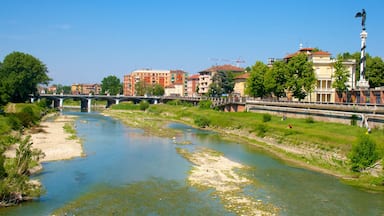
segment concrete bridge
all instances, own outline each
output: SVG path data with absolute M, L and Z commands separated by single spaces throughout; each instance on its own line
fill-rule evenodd
M 100 100 L 107 101 L 106 107 L 108 107 L 112 105 L 113 104 L 118 104 L 123 101 L 131 101 L 135 103 L 137 103 L 143 100 L 147 100 L 150 103 L 154 104 L 158 103 L 161 98 L 162 97 L 154 96 L 147 97 L 145 96 L 134 96 L 112 95 L 82 95 L 62 94 L 41 94 L 36 97 L 31 97 L 31 102 L 32 102 L 37 99 L 47 98 L 46 99 L 52 100 L 52 106 L 56 108 L 62 108 L 64 100 L 68 99 L 79 100 L 81 101 L 81 110 L 91 112 L 92 100 Z

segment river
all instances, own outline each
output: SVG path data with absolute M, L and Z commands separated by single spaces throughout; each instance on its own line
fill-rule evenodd
M 86 113 L 66 111 L 62 113 L 79 116 L 76 122 L 78 136 L 82 138 L 86 157 L 63 161 L 47 162 L 43 164 L 45 170 L 32 178 L 40 180 L 44 186 L 46 193 L 39 199 L 33 202 L 24 203 L 20 206 L 0 210 L 0 215 L 51 215 L 54 211 L 57 216 L 66 213 L 80 215 L 114 215 L 235 215 L 225 209 L 219 199 L 213 195 L 213 190 L 203 190 L 191 187 L 186 183 L 192 164 L 185 159 L 176 152 L 176 147 L 192 149 L 201 146 L 221 152 L 229 159 L 248 166 L 253 169 L 247 169 L 247 176 L 257 183 L 244 188 L 244 193 L 279 209 L 279 215 L 384 215 L 384 194 L 367 192 L 354 187 L 343 184 L 335 177 L 303 169 L 290 166 L 253 146 L 225 141 L 218 135 L 212 132 L 195 129 L 179 123 L 172 123 L 168 126 L 184 132 L 176 140 L 190 141 L 192 145 L 180 146 L 176 145 L 172 139 L 146 136 L 141 129 L 127 127 L 118 121 L 101 115 L 97 113 Z

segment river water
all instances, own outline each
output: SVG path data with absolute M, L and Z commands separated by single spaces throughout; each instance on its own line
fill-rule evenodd
M 33 177 L 41 181 L 45 188 L 46 192 L 40 199 L 33 202 L 24 203 L 20 206 L 0 210 L 0 215 L 63 215 L 67 213 L 71 215 L 235 215 L 226 210 L 211 190 L 200 190 L 187 185 L 186 180 L 192 164 L 185 159 L 176 152 L 177 145 L 171 139 L 146 136 L 140 129 L 126 127 L 118 121 L 101 115 L 97 113 L 86 113 L 66 111 L 62 113 L 79 116 L 76 122 L 78 136 L 82 138 L 86 157 L 63 161 L 49 162 L 43 163 L 44 171 Z M 180 147 L 190 149 L 202 146 L 222 152 L 227 158 L 253 168 L 247 170 L 247 177 L 254 179 L 255 184 L 244 189 L 244 193 L 280 209 L 278 215 L 384 215 L 384 194 L 367 192 L 341 183 L 334 177 L 287 165 L 253 146 L 225 141 L 215 133 L 200 130 L 178 123 L 173 123 L 168 126 L 182 131 L 182 135 L 175 139 L 182 141 L 191 141 L 191 145 Z

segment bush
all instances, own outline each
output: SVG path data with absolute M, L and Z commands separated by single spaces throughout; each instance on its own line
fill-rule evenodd
M 357 124 L 358 116 L 355 114 L 354 113 L 351 117 L 351 123 L 349 123 L 353 126 L 356 126 Z
M 268 130 L 268 126 L 265 124 L 258 124 L 256 128 L 257 136 L 262 137 L 264 137 L 266 133 Z
M 310 123 L 311 124 L 315 122 L 313 118 L 314 117 L 307 117 L 305 120 L 306 123 Z
M 203 128 L 208 127 L 210 124 L 210 120 L 207 118 L 203 116 L 197 116 L 196 118 L 195 116 L 194 122 L 198 127 Z
M 140 107 L 137 105 L 131 102 L 123 102 L 118 104 L 114 104 L 109 108 L 116 110 L 139 110 Z
M 198 105 L 200 107 L 198 108 L 205 109 L 210 109 L 212 104 L 212 101 L 208 100 L 201 100 Z
M 363 135 L 358 138 L 357 144 L 353 145 L 351 152 L 348 156 L 351 162 L 351 167 L 352 171 L 359 172 L 368 167 L 378 160 L 379 156 L 378 152 L 376 148 L 376 143 L 371 139 L 369 135 Z
M 269 114 L 263 114 L 262 116 L 262 120 L 263 122 L 267 122 L 271 121 L 272 116 Z
M 139 104 L 140 110 L 145 111 L 149 106 L 149 102 L 145 100 L 142 100 L 142 102 L 141 100 Z

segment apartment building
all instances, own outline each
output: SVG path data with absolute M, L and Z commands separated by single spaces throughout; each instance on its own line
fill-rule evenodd
M 199 72 L 199 76 L 198 93 L 201 94 L 207 94 L 209 90 L 209 88 L 213 81 L 213 76 L 220 71 L 229 72 L 231 72 L 235 74 L 236 77 L 236 75 L 244 72 L 244 69 L 236 66 L 230 65 L 226 64 L 228 65 L 221 65 L 213 66 L 209 68 Z
M 136 96 L 135 87 L 137 83 L 142 82 L 146 85 L 150 85 L 159 84 L 164 88 L 173 86 L 178 85 L 183 85 L 180 89 L 174 94 L 184 95 L 186 87 L 186 72 L 179 70 L 158 70 L 146 69 L 137 70 L 133 71 L 129 74 L 124 76 L 123 85 L 123 94 L 126 96 Z
M 199 74 L 194 74 L 196 75 L 189 76 L 187 79 L 187 96 L 190 97 L 195 97 L 199 95 L 198 91 L 197 93 L 199 81 Z
M 71 93 L 75 95 L 82 94 L 87 94 L 85 95 L 92 94 L 96 95 L 100 94 L 101 90 L 101 84 L 72 84 L 71 89 Z

